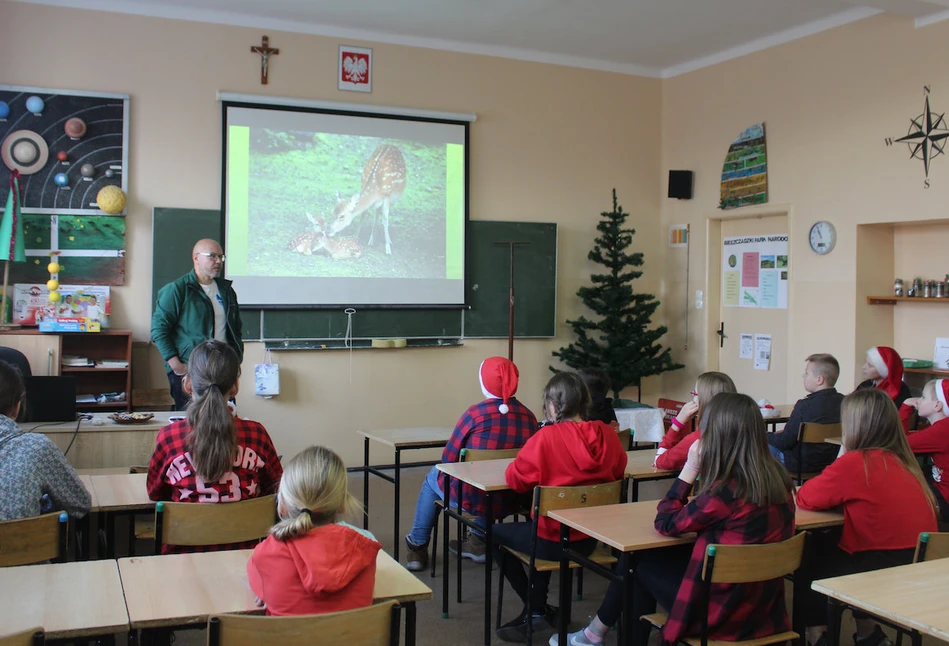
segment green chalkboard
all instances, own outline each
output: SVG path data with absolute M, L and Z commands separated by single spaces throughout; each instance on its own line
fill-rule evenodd
M 362 339 L 385 337 L 426 339 L 456 339 L 464 337 L 506 337 L 508 333 L 510 250 L 494 243 L 508 241 L 529 242 L 515 249 L 515 336 L 520 337 L 551 337 L 555 335 L 557 234 L 556 223 L 472 222 L 468 224 L 469 252 L 468 311 L 411 309 L 357 309 L 352 318 L 351 338 Z M 152 303 L 163 285 L 191 270 L 191 249 L 195 241 L 206 236 L 222 240 L 222 219 L 219 210 L 155 208 L 153 214 L 153 272 Z M 293 309 L 241 309 L 245 341 L 264 340 L 277 349 L 283 339 L 299 339 L 315 341 L 313 347 L 321 347 L 320 341 L 329 341 L 330 348 L 340 345 L 345 338 L 349 319 L 343 310 Z

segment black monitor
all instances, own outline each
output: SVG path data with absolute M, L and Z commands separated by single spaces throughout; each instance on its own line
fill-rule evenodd
M 76 420 L 76 382 L 74 377 L 58 376 L 32 376 L 25 379 L 26 393 L 26 421 L 35 422 L 71 422 Z

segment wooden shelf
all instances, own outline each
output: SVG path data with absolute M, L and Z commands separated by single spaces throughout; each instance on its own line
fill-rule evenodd
M 904 368 L 904 373 L 924 374 L 931 375 L 939 375 L 945 377 L 949 377 L 949 369 L 943 369 L 932 367 L 928 368 Z
M 127 409 L 128 405 L 128 399 L 120 402 L 107 402 L 101 403 L 97 402 L 91 403 L 81 403 L 77 402 L 76 406 L 78 410 L 91 409 Z
M 867 305 L 894 305 L 900 302 L 929 303 L 934 303 L 949 304 L 949 298 L 944 297 L 942 298 L 902 297 L 892 296 L 867 296 Z
M 61 370 L 62 373 L 85 372 L 127 372 L 130 368 L 111 368 L 89 367 L 67 366 L 62 366 Z

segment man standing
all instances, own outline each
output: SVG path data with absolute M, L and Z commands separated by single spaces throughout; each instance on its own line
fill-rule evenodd
M 182 388 L 182 378 L 187 372 L 187 362 L 193 349 L 204 340 L 213 339 L 225 342 L 236 351 L 239 359 L 243 357 L 242 331 L 236 294 L 229 281 L 220 277 L 225 257 L 219 244 L 211 239 L 202 239 L 195 244 L 192 253 L 193 271 L 161 288 L 158 295 L 151 326 L 151 336 L 165 362 L 171 392 L 177 410 L 185 410 L 190 397 Z

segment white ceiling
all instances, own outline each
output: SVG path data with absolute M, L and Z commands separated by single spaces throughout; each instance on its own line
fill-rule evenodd
M 949 17 L 949 0 L 334 0 L 17 0 L 27 2 L 325 35 L 340 38 L 410 45 L 658 77 L 670 77 L 886 11 L 915 19 L 917 28 Z

